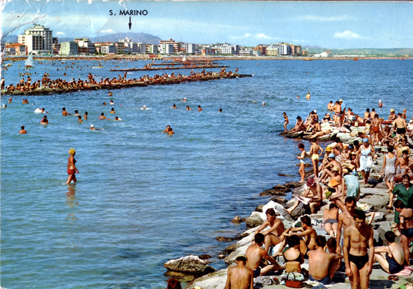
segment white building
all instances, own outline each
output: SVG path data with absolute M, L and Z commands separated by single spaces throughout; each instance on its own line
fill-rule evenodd
M 116 46 L 112 44 L 113 45 L 103 45 L 100 47 L 101 53 L 106 54 L 115 54 L 116 52 Z
M 292 52 L 291 47 L 289 44 L 281 43 L 275 43 L 277 44 L 272 44 L 275 45 L 278 49 L 278 54 L 281 55 L 291 55 Z
M 239 55 L 242 56 L 252 56 L 253 54 L 253 50 L 251 49 L 245 48 L 247 49 L 242 49 L 239 51 Z
M 52 31 L 48 28 L 46 28 L 42 25 L 35 24 L 34 27 L 26 30 L 23 35 L 18 35 L 18 42 L 27 46 L 29 54 L 31 52 L 35 54 L 44 53 L 52 53 L 52 48 L 53 40 Z
M 96 50 L 95 44 L 92 42 L 87 38 L 77 38 L 74 40 L 78 45 L 79 47 L 82 52 L 83 53 L 94 54 Z
M 158 45 L 151 44 L 153 45 L 147 45 L 146 52 L 152 54 L 157 54 L 159 53 L 158 49 Z
M 196 46 L 195 44 L 187 43 L 186 46 L 186 52 L 189 54 L 195 54 L 196 50 Z
M 138 51 L 136 52 L 141 53 L 145 53 L 146 51 L 146 44 L 142 42 L 137 42 L 137 47 Z
M 140 50 L 138 46 L 138 43 L 134 42 L 130 39 L 127 37 L 124 38 L 126 39 L 121 39 L 118 41 L 124 43 L 124 52 L 126 53 L 130 52 L 131 53 L 136 53 L 140 52 Z
M 159 49 L 161 54 L 173 54 L 174 52 L 174 48 L 173 44 L 163 43 L 160 46 L 159 44 Z
M 77 55 L 78 53 L 79 48 L 77 43 L 73 41 L 68 41 L 70 42 L 62 42 L 61 45 L 59 52 L 60 55 Z

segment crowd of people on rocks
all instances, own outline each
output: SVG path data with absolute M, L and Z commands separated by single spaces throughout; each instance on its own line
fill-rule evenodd
M 300 165 L 299 172 L 304 188 L 294 205 L 286 210 L 291 215 L 301 203 L 308 212 L 315 215 L 323 205 L 323 226 L 326 234 L 317 234 L 311 215 L 304 215 L 299 218 L 301 225 L 297 227 L 287 228 L 281 219 L 277 218 L 275 210 L 270 208 L 265 211 L 266 220 L 254 233 L 253 241 L 244 254 L 238 255 L 235 260 L 236 265 L 228 269 L 226 288 L 252 289 L 256 277 L 275 274 L 278 270 L 301 276 L 303 279 L 320 283 L 324 285 L 331 284 L 337 271 L 345 272 L 353 289 L 367 289 L 374 264 L 379 264 L 384 272 L 389 273 L 389 280 L 398 280 L 397 274 L 411 274 L 413 269 L 410 265 L 413 230 L 413 160 L 410 156 L 410 151 L 413 129 L 413 119 L 406 123 L 406 110 L 397 114 L 392 108 L 388 117 L 380 117 L 376 111 L 367 109 L 363 116 L 357 115 L 340 100 L 328 104 L 328 110 L 334 111 L 334 115 L 327 114 L 320 120 L 316 111 L 312 111 L 304 121 L 298 115 L 296 125 L 289 132 L 301 131 L 316 136 L 309 139 L 311 145 L 307 152 L 304 143 L 298 144 Z M 394 214 L 394 223 L 385 235 L 388 246 L 375 246 L 372 223 L 376 212 L 367 212 L 359 202 L 360 192 L 369 184 L 371 171 L 377 162 L 379 153 L 383 158 L 381 177 L 388 187 L 389 199 L 387 209 L 388 214 Z M 353 127 L 365 128 L 352 135 L 360 138 L 350 143 L 342 143 L 338 137 L 324 149 L 315 141 L 318 135 L 327 134 L 320 129 L 323 122 L 328 122 L 331 127 L 342 128 L 351 135 Z M 310 158 L 314 173 L 305 180 L 305 158 Z M 283 112 L 285 131 L 289 122 L 287 114 Z M 308 258 L 308 271 L 301 266 Z M 413 288 L 407 284 L 404 288 Z M 379 107 L 384 106 L 380 100 Z

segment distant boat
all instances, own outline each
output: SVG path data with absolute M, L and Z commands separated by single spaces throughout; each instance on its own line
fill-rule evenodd
M 187 60 L 185 55 L 182 60 L 182 62 L 186 62 Z
M 358 61 L 358 58 L 353 58 L 354 61 Z
M 30 54 L 26 61 L 25 62 L 25 67 L 28 68 L 32 68 L 34 67 L 34 63 L 33 54 Z
M 93 69 L 103 68 L 103 66 L 93 66 Z

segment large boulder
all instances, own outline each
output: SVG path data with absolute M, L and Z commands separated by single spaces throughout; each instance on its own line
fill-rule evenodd
M 225 286 L 227 275 L 227 269 L 224 269 L 217 271 L 201 277 L 196 279 L 185 288 L 192 288 L 199 287 L 203 289 L 223 289 Z
M 169 262 L 164 263 L 164 267 L 170 271 L 181 272 L 194 275 L 202 275 L 210 273 L 216 271 L 213 267 L 209 266 L 206 262 L 198 257 L 199 256 L 189 255 L 191 256 L 186 256 L 178 259 L 167 261 Z
M 263 224 L 264 221 L 261 216 L 262 213 L 254 211 L 246 220 L 246 227 L 249 228 L 255 227 L 260 225 Z

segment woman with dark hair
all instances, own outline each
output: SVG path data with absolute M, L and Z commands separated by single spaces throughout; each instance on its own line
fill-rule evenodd
M 304 263 L 304 253 L 300 251 L 300 240 L 301 240 L 297 235 L 294 235 L 287 237 L 286 241 L 288 245 L 289 248 L 283 253 L 284 261 L 285 259 L 286 272 L 292 272 L 296 269 L 300 274 L 301 272 L 301 264 Z
M 384 271 L 390 274 L 395 274 L 399 272 L 404 269 L 404 262 L 405 258 L 403 249 L 401 245 L 395 241 L 395 234 L 391 231 L 389 231 L 384 234 L 386 239 L 389 244 L 388 246 L 378 247 L 375 248 L 375 261 L 378 261 L 380 265 Z
M 395 209 L 399 214 L 400 224 L 399 229 L 401 229 L 401 237 L 400 241 L 404 251 L 406 264 L 410 265 L 409 264 L 409 244 L 411 243 L 413 236 L 413 209 L 409 208 L 406 208 L 402 201 L 401 200 L 397 200 L 394 204 Z
M 397 200 L 401 200 L 406 208 L 413 208 L 413 187 L 410 183 L 410 178 L 408 174 L 404 174 L 402 177 L 402 183 L 401 183 L 396 186 L 395 187 L 390 195 L 390 201 L 391 203 L 395 194 L 397 195 Z M 399 224 L 399 213 L 396 209 L 394 220 L 395 224 Z M 391 205 L 393 204 L 392 202 Z

